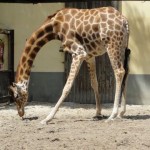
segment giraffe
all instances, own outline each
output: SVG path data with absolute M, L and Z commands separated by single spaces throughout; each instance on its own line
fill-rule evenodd
M 18 65 L 15 80 L 15 82 L 10 88 L 17 106 L 18 113 L 21 118 L 24 114 L 24 108 L 26 103 L 28 99 L 28 86 L 31 69 L 31 67 L 36 56 L 39 51 L 48 41 L 55 40 L 59 40 L 62 42 L 63 50 L 72 54 L 72 61 L 69 75 L 60 97 L 58 101 L 52 110 L 49 114 L 45 119 L 41 121 L 42 124 L 46 124 L 53 119 L 58 109 L 69 93 L 83 61 L 86 61 L 90 75 L 91 81 L 91 85 L 93 89 L 95 95 L 96 105 L 96 117 L 101 117 L 101 104 L 100 95 L 98 91 L 98 84 L 96 72 L 95 57 L 103 54 L 107 52 L 114 72 L 116 83 L 116 87 L 113 110 L 110 116 L 107 120 L 112 120 L 118 117 L 122 117 L 126 110 L 126 85 L 128 70 L 128 66 L 127 64 L 130 51 L 128 48 L 129 30 L 128 20 L 118 11 L 112 7 L 99 7 L 101 8 L 89 9 L 85 9 L 65 8 L 48 17 L 44 22 L 30 37 L 26 42 L 20 61 Z M 120 99 L 121 101 L 121 107 L 119 113 L 119 109 Z

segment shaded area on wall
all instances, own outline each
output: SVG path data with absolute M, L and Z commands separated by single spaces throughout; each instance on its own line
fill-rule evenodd
M 62 92 L 64 84 L 64 73 L 62 72 L 32 72 L 30 77 L 29 90 L 29 101 L 34 101 L 49 102 L 54 103 L 52 102 L 57 102 Z
M 64 85 L 64 73 L 62 72 L 54 73 L 36 72 L 32 72 L 31 75 L 29 87 L 29 101 L 36 101 L 56 103 L 61 95 Z M 136 75 L 130 74 L 128 79 L 127 88 L 127 104 L 150 104 L 149 98 L 150 80 L 150 75 Z M 83 98 L 87 100 L 85 101 L 81 100 L 82 103 L 95 103 L 95 100 L 90 98 L 93 96 L 86 97 L 86 95 L 85 94 Z M 102 97 L 105 96 L 105 99 L 108 99 L 107 103 L 108 101 L 109 103 L 109 97 L 104 93 L 100 93 Z M 79 95 L 76 95 L 75 98 L 80 98 Z M 90 86 L 88 86 L 84 88 L 86 89 Z M 77 99 L 78 102 L 81 99 Z M 93 90 L 91 93 L 93 94 Z M 72 94 L 74 93 L 69 93 Z
M 127 104 L 134 104 L 138 105 L 145 104 L 147 105 L 150 104 L 150 91 L 149 93 L 150 85 L 150 75 L 135 75 L 131 74 L 133 75 L 129 75 L 127 86 Z

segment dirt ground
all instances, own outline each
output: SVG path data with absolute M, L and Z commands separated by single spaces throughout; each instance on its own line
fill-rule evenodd
M 71 103 L 64 103 L 57 113 L 55 118 L 47 125 L 41 125 L 40 122 L 50 111 L 54 104 L 46 103 L 31 103 L 25 108 L 26 113 L 24 121 L 17 114 L 16 109 L 14 105 L 0 106 L 0 150 L 65 150 L 129 150 L 150 150 L 150 106 L 143 106 L 127 105 L 127 112 L 124 119 L 117 119 L 113 121 L 106 123 L 105 121 L 106 119 L 95 121 L 91 118 L 95 115 L 95 105 L 83 105 Z M 110 115 L 112 109 L 112 105 L 108 104 L 103 106 L 103 115 L 108 116 Z

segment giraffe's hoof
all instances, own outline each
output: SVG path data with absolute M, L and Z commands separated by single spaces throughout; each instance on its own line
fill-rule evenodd
M 125 111 L 123 111 L 119 113 L 117 117 L 118 118 L 122 119 L 124 117 Z
M 45 120 L 41 120 L 43 121 L 39 122 L 43 125 L 47 125 L 49 123 Z
M 113 115 L 112 115 L 104 122 L 109 122 L 113 121 L 117 118 L 117 114 Z
M 104 122 L 108 123 L 115 120 L 113 119 L 115 118 L 109 118 Z
M 122 119 L 123 117 L 123 116 L 119 114 L 117 117 L 118 119 Z
M 104 119 L 108 118 L 107 117 L 103 115 L 97 115 L 93 117 L 93 120 L 96 121 Z

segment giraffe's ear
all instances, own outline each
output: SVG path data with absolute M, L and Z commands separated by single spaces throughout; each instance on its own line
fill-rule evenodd
M 9 86 L 8 88 L 11 92 L 15 93 L 15 87 L 13 86 Z
M 17 98 L 18 94 L 17 93 L 17 88 L 16 87 L 11 85 L 11 86 L 8 87 L 10 94 L 13 98 Z
M 8 88 L 11 92 L 15 93 L 17 85 L 17 84 L 13 82 L 12 85 L 11 84 Z

